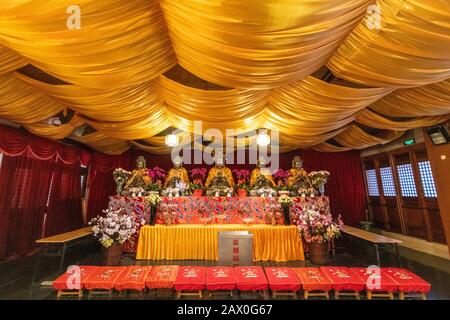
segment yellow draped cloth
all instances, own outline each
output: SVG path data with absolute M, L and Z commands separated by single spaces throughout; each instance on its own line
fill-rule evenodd
M 296 226 L 245 225 L 234 224 L 226 225 L 192 225 L 178 225 L 168 226 L 162 225 L 148 226 L 144 226 L 140 229 L 139 238 L 137 249 L 136 259 L 141 260 L 218 260 L 218 233 L 221 231 L 241 231 L 246 230 L 253 234 L 253 261 L 285 261 L 304 260 L 304 255 L 302 243 L 298 230 Z

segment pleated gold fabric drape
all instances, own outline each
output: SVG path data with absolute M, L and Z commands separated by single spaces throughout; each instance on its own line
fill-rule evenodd
M 376 30 L 376 21 L 373 15 L 367 15 L 349 35 L 327 63 L 328 67 L 339 77 L 353 82 L 371 86 L 408 87 L 425 85 L 450 78 L 450 2 L 446 0 L 379 0 L 377 2 L 381 16 L 379 20 L 381 29 Z
M 189 224 L 190 225 L 181 225 L 167 226 L 163 225 L 147 226 L 143 226 L 140 230 L 139 238 L 136 255 L 137 260 L 218 260 L 218 233 L 221 231 L 234 231 L 247 230 L 253 234 L 253 261 L 287 261 L 304 260 L 304 253 L 301 239 L 296 226 L 238 225 L 207 225 L 209 226 Z
M 80 8 L 81 29 L 69 29 L 66 23 L 71 13 L 66 9 L 74 3 L 67 0 L 13 0 L 0 2 L 0 117 L 22 125 L 30 132 L 53 139 L 70 138 L 106 153 L 117 154 L 134 147 L 154 153 L 168 153 L 172 149 L 165 145 L 161 133 L 171 128 L 180 129 L 185 137 L 193 135 L 195 121 L 201 121 L 203 130 L 216 128 L 224 135 L 237 136 L 239 145 L 247 146 L 255 142 L 255 137 L 243 138 L 239 136 L 260 128 L 279 131 L 280 152 L 309 147 L 324 152 L 338 152 L 354 148 L 359 149 L 393 140 L 405 130 L 445 122 L 450 110 L 450 1 L 443 0 L 370 0 L 295 1 L 287 0 L 240 1 L 236 0 L 80 0 L 75 4 Z M 214 90 L 199 89 L 186 85 L 164 73 L 178 64 L 196 76 L 222 87 Z M 63 84 L 51 84 L 36 80 L 36 72 L 16 72 L 28 63 L 61 80 Z M 69 109 L 75 115 L 70 122 L 57 127 L 47 123 L 47 119 Z M 331 84 L 321 79 L 324 64 L 341 80 Z M 373 28 L 374 16 L 366 13 L 376 3 L 381 13 L 379 29 Z M 84 136 L 75 135 L 75 129 L 85 124 L 97 131 Z M 199 142 L 192 142 L 195 147 L 204 148 Z

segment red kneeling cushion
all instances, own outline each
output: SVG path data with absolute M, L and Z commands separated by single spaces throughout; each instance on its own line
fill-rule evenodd
M 206 288 L 211 291 L 232 290 L 236 289 L 236 278 L 233 267 L 207 267 L 206 284 Z
M 365 289 L 369 291 L 375 291 L 395 292 L 398 290 L 398 286 L 397 282 L 388 275 L 384 269 L 380 268 L 376 269 L 360 268 L 349 268 L 354 272 L 358 274 L 365 282 Z
M 117 280 L 115 285 L 115 289 L 120 290 L 118 291 L 130 289 L 137 290 L 143 290 L 145 287 L 145 281 L 152 267 L 150 266 L 127 266 L 121 274 Z
M 301 289 L 301 285 L 299 280 L 293 268 L 283 267 L 266 267 L 265 270 L 270 289 L 276 291 L 297 291 Z
M 201 290 L 205 289 L 206 283 L 206 267 L 194 266 L 190 266 L 186 267 L 180 267 L 177 277 L 174 283 L 175 290 L 180 291 L 186 290 L 187 291 L 194 291 Z
M 397 282 L 399 291 L 410 293 L 410 292 L 427 293 L 431 290 L 431 284 L 427 282 L 415 274 L 408 270 L 403 268 L 382 268 L 389 276 Z
M 168 266 L 153 266 L 147 277 L 145 281 L 146 287 L 152 289 L 172 289 L 178 274 L 179 266 L 177 265 L 172 265 Z
M 86 277 L 85 284 L 85 288 L 89 290 L 98 289 L 102 289 L 109 290 L 113 289 L 122 272 L 125 270 L 125 267 L 109 266 L 101 266 L 103 267 L 98 267 L 98 269 L 94 271 L 88 276 Z
M 330 280 L 326 276 L 319 268 L 311 267 L 307 267 L 305 268 L 295 268 L 295 271 L 299 279 L 304 290 L 309 291 L 330 291 L 332 288 L 332 284 Z
M 332 267 L 320 267 L 320 268 L 332 283 L 334 290 L 343 291 L 362 291 L 365 287 L 365 283 L 363 279 L 357 274 L 348 268 L 346 267 L 336 267 L 330 266 Z
M 96 266 L 70 266 L 65 273 L 58 277 L 57 279 L 53 281 L 53 287 L 57 290 L 77 290 L 85 288 L 85 280 L 88 275 L 99 268 Z
M 236 276 L 237 282 L 237 289 L 243 291 L 264 290 L 268 290 L 268 282 L 262 267 L 256 266 L 251 266 L 247 267 L 236 267 L 234 268 Z

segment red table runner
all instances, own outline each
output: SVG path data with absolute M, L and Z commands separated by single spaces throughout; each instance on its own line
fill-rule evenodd
M 206 288 L 211 291 L 232 290 L 236 289 L 236 278 L 235 273 L 233 267 L 207 267 L 206 284 Z
M 266 267 L 265 270 L 270 289 L 276 291 L 297 291 L 301 289 L 301 284 L 295 272 L 294 268 L 282 267 Z
M 329 279 L 332 282 L 334 290 L 343 291 L 362 291 L 365 287 L 365 283 L 363 279 L 356 273 L 346 267 L 336 267 L 333 266 L 329 267 L 320 267 L 321 270 Z
M 123 271 L 125 271 L 125 267 L 104 266 L 102 267 L 98 267 L 98 269 L 94 271 L 88 276 L 86 277 L 85 282 L 85 288 L 89 290 L 98 289 L 102 289 L 109 290 L 113 289 L 116 283 Z
M 96 266 L 70 266 L 65 273 L 60 276 L 52 283 L 53 287 L 57 290 L 79 290 L 85 288 L 85 281 L 87 277 L 93 272 L 99 268 Z
M 175 290 L 180 291 L 186 290 L 189 291 L 194 291 L 201 290 L 205 289 L 206 283 L 206 274 L 207 268 L 202 266 L 189 266 L 187 267 L 180 267 L 177 277 L 174 283 Z
M 396 281 L 390 277 L 384 269 L 380 268 L 376 269 L 360 268 L 349 268 L 354 272 L 358 274 L 363 280 L 365 282 L 365 286 L 366 290 L 371 291 L 377 291 L 396 292 L 398 289 L 398 285 Z
M 295 268 L 295 271 L 299 279 L 304 290 L 309 291 L 317 291 L 315 290 L 324 291 L 330 291 L 332 288 L 332 284 L 330 280 L 326 276 L 319 268 L 311 267 L 304 268 Z
M 256 266 L 250 266 L 248 267 L 236 267 L 234 268 L 237 281 L 237 289 L 243 291 L 264 290 L 268 290 L 268 282 L 262 267 Z
M 175 265 L 168 266 L 153 266 L 151 270 L 148 275 L 147 279 L 145 281 L 147 288 L 154 289 L 169 289 L 173 288 L 173 285 L 177 277 L 179 266 Z
M 120 275 L 115 284 L 115 289 L 120 290 L 118 291 L 130 289 L 135 290 L 143 290 L 145 287 L 145 281 L 152 268 L 151 266 L 127 266 L 123 272 Z
M 403 268 L 382 268 L 387 274 L 397 282 L 398 286 L 398 290 L 403 292 L 410 293 L 415 293 L 413 292 L 422 293 L 428 293 L 431 289 L 431 284 L 427 282 L 415 274 L 408 270 Z

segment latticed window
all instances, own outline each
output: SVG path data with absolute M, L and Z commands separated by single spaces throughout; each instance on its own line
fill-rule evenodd
M 396 193 L 394 181 L 392 171 L 390 167 L 381 167 L 380 170 L 381 180 L 383 188 L 384 194 L 386 196 L 396 196 Z
M 437 194 L 433 177 L 430 162 L 428 161 L 422 161 L 418 162 L 419 171 L 423 188 L 425 197 L 437 197 Z
M 417 192 L 415 183 L 414 178 L 412 166 L 411 164 L 401 164 L 403 165 L 398 165 L 397 168 L 399 179 L 401 191 L 403 197 L 417 197 Z
M 370 170 L 366 170 L 366 179 L 368 188 L 368 192 L 369 196 L 379 196 L 379 191 L 377 181 L 376 173 L 375 169 L 368 169 Z

